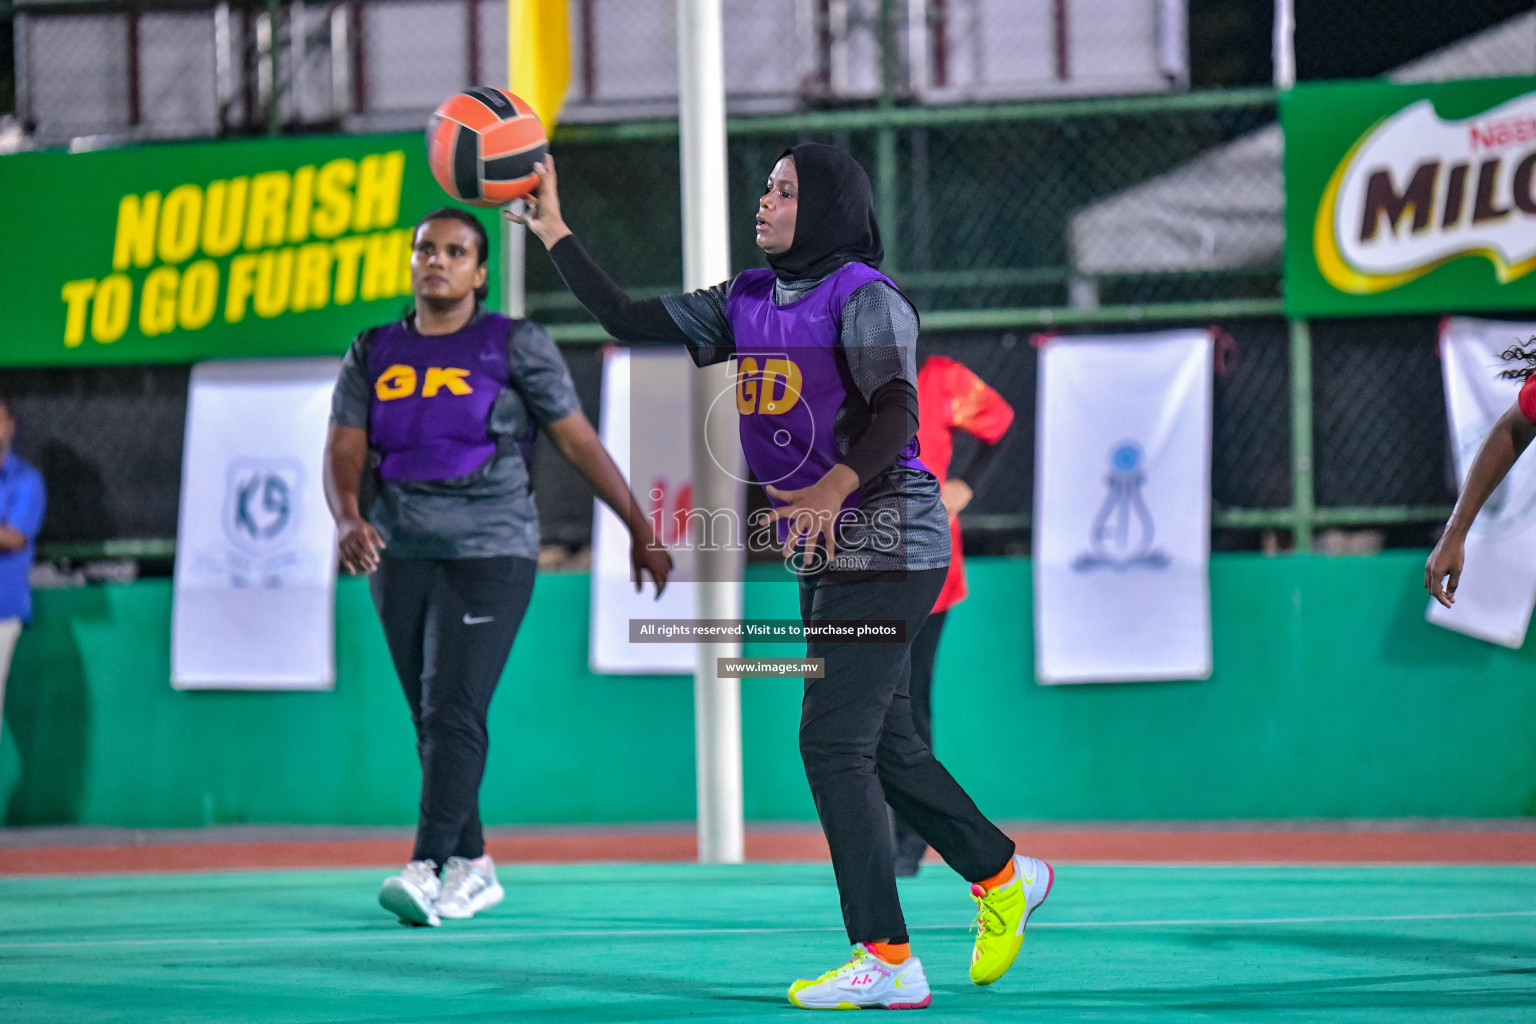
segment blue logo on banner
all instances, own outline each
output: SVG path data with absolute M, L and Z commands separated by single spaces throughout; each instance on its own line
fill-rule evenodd
M 238 458 L 232 461 L 226 472 L 227 488 L 224 506 L 223 525 L 226 536 L 238 547 L 252 554 L 267 554 L 286 546 L 293 537 L 299 516 L 299 499 L 303 468 L 296 460 Z
M 1153 546 L 1155 531 L 1153 520 L 1142 494 L 1144 479 L 1142 448 L 1133 441 L 1121 441 L 1110 450 L 1110 470 L 1106 479 L 1108 493 L 1090 528 L 1090 547 L 1072 563 L 1075 571 L 1084 572 L 1105 568 L 1121 571 L 1134 567 L 1162 570 L 1170 564 L 1170 556 Z

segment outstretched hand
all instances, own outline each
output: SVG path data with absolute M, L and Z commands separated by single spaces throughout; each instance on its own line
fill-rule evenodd
M 535 170 L 539 177 L 539 182 L 535 190 L 522 200 L 517 201 L 503 209 L 503 214 L 508 220 L 526 225 L 543 243 L 548 250 L 571 232 L 564 222 L 561 213 L 555 164 L 552 154 L 547 154 L 542 160 L 535 164 Z M 523 204 L 522 212 L 518 212 L 515 208 L 518 202 Z
M 1425 568 L 1425 587 L 1433 598 L 1448 609 L 1453 605 L 1464 563 L 1465 551 L 1464 537 L 1447 529 L 1431 553 Z

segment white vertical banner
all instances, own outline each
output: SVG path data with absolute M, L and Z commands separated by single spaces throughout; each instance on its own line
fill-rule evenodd
M 1033 573 L 1034 577 L 1036 674 L 1041 683 L 1145 681 L 1208 678 L 1212 669 L 1208 566 L 1209 555 L 1211 410 L 1214 345 L 1208 330 L 1185 330 L 1137 335 L 1054 337 L 1043 343 L 1038 366 Z
M 599 430 L 603 443 L 628 480 L 675 562 L 672 576 L 659 601 L 649 579 L 638 595 L 633 588 L 629 533 L 617 515 L 600 501 L 595 501 L 590 613 L 589 664 L 593 672 L 609 674 L 692 674 L 695 664 L 695 643 L 629 643 L 630 618 L 697 618 L 695 559 L 691 548 L 681 545 L 692 508 L 691 451 L 686 383 L 692 360 L 683 350 L 630 350 L 613 346 L 604 351 Z
M 333 630 L 336 563 L 335 531 L 322 494 L 322 460 L 332 392 L 340 360 L 327 358 L 206 362 L 192 368 L 185 434 L 172 619 L 171 684 L 178 689 L 331 689 L 335 679 Z
M 1514 649 L 1523 645 L 1536 599 L 1536 459 L 1529 451 L 1516 464 L 1482 509 L 1466 537 L 1464 567 L 1453 607 L 1447 609 L 1430 599 L 1427 617 L 1431 623 Z M 1499 355 L 1514 342 L 1523 344 L 1536 333 L 1536 324 L 1449 317 L 1442 325 L 1440 342 L 1447 410 L 1459 489 L 1478 449 L 1494 424 L 1517 400 L 1521 382 L 1500 378 L 1499 373 L 1510 366 Z

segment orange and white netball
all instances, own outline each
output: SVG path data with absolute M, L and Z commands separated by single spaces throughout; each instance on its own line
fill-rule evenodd
M 455 199 L 475 206 L 498 207 L 530 193 L 539 183 L 534 167 L 547 151 L 547 138 L 543 125 L 526 101 L 504 90 L 481 85 L 452 96 L 437 107 L 425 131 L 429 164 L 436 181 Z

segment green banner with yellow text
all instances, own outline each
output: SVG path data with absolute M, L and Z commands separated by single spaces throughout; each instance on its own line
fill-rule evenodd
M 1536 78 L 1523 77 L 1426 84 L 1393 84 L 1380 81 L 1301 84 L 1281 99 L 1281 114 L 1285 137 L 1286 218 L 1285 301 L 1289 316 L 1319 316 L 1536 310 L 1536 129 Z
M 8 319 L 0 338 L 0 367 L 189 362 L 210 358 L 339 354 L 358 330 L 397 317 L 409 300 L 411 228 L 420 216 L 450 201 L 430 176 L 420 135 L 413 134 L 312 137 L 153 145 L 85 153 L 39 152 L 0 157 L 0 191 L 5 243 L 0 249 L 0 299 Z M 494 212 L 481 211 L 492 240 L 499 238 Z M 501 289 L 494 271 L 489 280 L 494 305 Z

